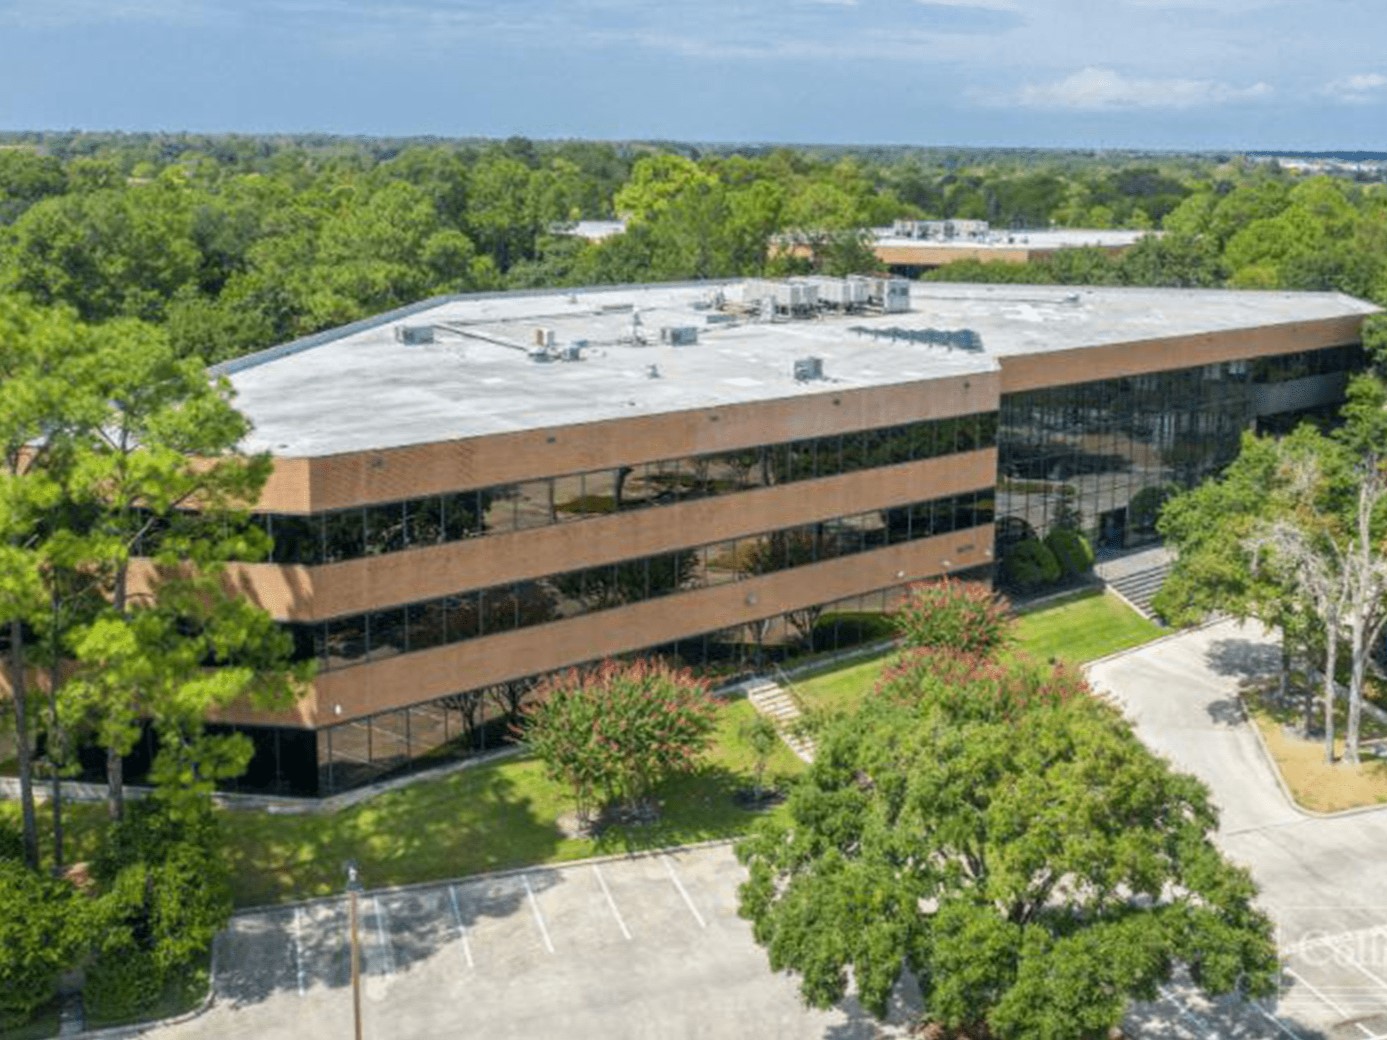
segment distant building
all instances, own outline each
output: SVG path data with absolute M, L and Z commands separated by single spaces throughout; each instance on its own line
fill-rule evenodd
M 925 272 L 963 259 L 990 262 L 1024 263 L 1052 256 L 1062 249 L 1095 248 L 1114 256 L 1124 253 L 1144 237 L 1157 232 L 1125 229 L 1028 229 L 1005 231 L 994 229 L 984 220 L 913 220 L 901 219 L 888 228 L 870 229 L 868 244 L 880 262 L 893 274 L 914 278 Z M 781 237 L 773 248 L 787 249 L 795 255 L 812 256 L 814 246 L 791 232 Z
M 244 447 L 276 457 L 256 515 L 276 541 L 272 562 L 233 566 L 231 579 L 293 631 L 299 654 L 320 664 L 311 696 L 281 716 L 233 709 L 219 719 L 251 735 L 258 749 L 244 787 L 322 795 L 363 783 L 436 754 L 539 675 L 612 655 L 661 654 L 720 677 L 733 677 L 808 644 L 831 650 L 872 636 L 870 618 L 897 603 L 910 583 L 952 573 L 987 581 L 999 544 L 1045 533 L 1061 510 L 1099 542 L 1117 547 L 1149 541 L 1161 497 L 1211 474 L 1234 457 L 1242 431 L 1336 405 L 1359 358 L 1360 327 L 1372 306 L 1338 294 L 922 284 L 882 278 L 678 284 L 463 296 L 416 305 L 222 365 L 255 429 Z

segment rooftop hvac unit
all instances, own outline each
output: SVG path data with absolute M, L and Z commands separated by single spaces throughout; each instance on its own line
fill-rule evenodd
M 661 341 L 672 346 L 682 346 L 693 345 L 698 342 L 698 328 L 694 326 L 669 326 L 661 328 Z
M 556 336 L 555 331 L 551 328 L 535 328 L 534 339 L 535 347 L 547 348 L 555 346 Z
M 864 279 L 844 279 L 828 277 L 819 277 L 812 280 L 817 292 L 818 303 L 841 310 L 847 310 L 866 305 L 869 299 L 869 289 Z
M 808 280 L 795 279 L 786 281 L 756 280 L 747 282 L 743 289 L 745 301 L 772 299 L 776 312 L 797 315 L 812 313 L 817 303 L 817 287 Z
M 394 335 L 397 342 L 406 345 L 415 345 L 426 344 L 434 342 L 434 328 L 430 325 L 396 325 L 394 329 Z
M 805 382 L 823 379 L 823 358 L 813 356 L 796 359 L 793 363 L 793 375 L 796 381 Z
M 900 278 L 875 278 L 870 280 L 870 303 L 886 313 L 904 313 L 910 310 L 910 281 Z

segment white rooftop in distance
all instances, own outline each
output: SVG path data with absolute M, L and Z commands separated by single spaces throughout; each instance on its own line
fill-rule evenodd
M 748 317 L 710 325 L 709 297 L 720 289 L 735 300 L 739 281 L 472 295 L 430 301 L 218 366 L 232 379 L 239 407 L 255 425 L 246 448 L 286 456 L 319 456 L 916 381 L 997 369 L 1000 357 L 1370 313 L 1376 308 L 1341 294 L 911 283 L 911 311 L 897 314 L 863 313 L 771 322 Z M 981 338 L 981 351 L 868 336 L 860 330 L 974 330 Z M 551 330 L 556 349 L 583 340 L 582 360 L 537 362 L 529 358 L 539 329 Z M 698 343 L 678 347 L 661 343 L 661 327 L 697 327 Z M 796 381 L 793 362 L 808 356 L 823 359 L 823 380 Z M 396 327 L 432 326 L 435 342 L 415 345 L 397 342 Z M 633 314 L 639 315 L 643 346 L 633 339 Z
M 873 230 L 873 243 L 878 246 L 925 249 L 986 250 L 1014 250 L 1022 248 L 1037 250 L 1090 247 L 1109 248 L 1129 247 L 1153 231 L 1118 229 L 1074 229 L 1066 228 L 1008 231 L 992 229 L 983 237 L 926 238 L 895 235 L 889 227 Z

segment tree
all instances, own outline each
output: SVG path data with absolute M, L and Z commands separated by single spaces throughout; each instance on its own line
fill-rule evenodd
M 1227 613 L 1239 619 L 1254 618 L 1281 632 L 1281 697 L 1288 696 L 1293 647 L 1307 648 L 1321 637 L 1322 628 L 1312 621 L 1317 611 L 1296 588 L 1289 574 L 1268 556 L 1256 557 L 1250 540 L 1269 512 L 1278 463 L 1274 441 L 1245 435 L 1238 456 L 1219 477 L 1170 498 L 1160 512 L 1157 529 L 1176 556 L 1168 576 L 1153 601 L 1154 610 L 1175 625 L 1198 623 L 1213 612 Z M 1313 693 L 1307 690 L 1304 703 L 1305 729 L 1308 734 L 1314 707 Z
M 963 582 L 945 576 L 942 580 L 912 585 L 906 600 L 892 618 L 905 648 L 944 649 L 973 654 L 993 655 L 1015 641 L 1014 624 L 1007 601 L 980 583 Z
M 100 408 L 63 488 L 67 498 L 93 510 L 84 569 L 96 576 L 110 608 L 71 637 L 80 668 L 76 697 L 106 750 L 110 813 L 118 819 L 123 810 L 122 758 L 137 740 L 141 718 L 167 710 L 173 731 L 187 732 L 189 698 L 204 711 L 239 687 L 245 693 L 262 680 L 278 695 L 285 690 L 268 661 L 286 645 L 266 628 L 268 621 L 221 590 L 215 580 L 220 563 L 233 558 L 256 559 L 266 547 L 237 508 L 253 501 L 269 472 L 269 458 L 243 456 L 236 447 L 248 431 L 247 421 L 231 406 L 227 384 L 210 382 L 198 361 L 176 357 L 163 334 L 139 322 L 109 322 L 75 374 L 75 387 Z M 255 668 L 234 667 L 249 654 L 261 654 Z M 176 639 L 180 624 L 193 626 L 189 640 Z M 202 663 L 233 665 L 201 675 Z M 249 634 L 260 631 L 259 649 L 253 650 Z
M 580 817 L 586 818 L 594 808 L 619 803 L 630 812 L 649 811 L 648 800 L 656 784 L 672 774 L 691 770 L 710 742 L 717 712 L 704 683 L 686 670 L 675 670 L 662 662 L 641 660 L 629 663 L 608 661 L 587 670 L 573 669 L 540 683 L 535 701 L 524 713 L 523 736 L 530 748 L 545 763 L 551 777 L 570 785 Z
M 1279 502 L 1253 533 L 1249 544 L 1278 558 L 1290 580 L 1315 607 L 1326 634 L 1325 719 L 1327 761 L 1334 761 L 1333 726 L 1337 642 L 1346 641 L 1350 655 L 1350 683 L 1344 759 L 1357 765 L 1367 659 L 1387 623 L 1387 555 L 1383 550 L 1383 511 L 1387 504 L 1387 479 L 1383 462 L 1374 451 L 1356 458 L 1306 426 L 1280 443 Z
M 36 867 L 38 852 L 31 755 L 34 732 L 30 717 L 29 652 L 26 641 L 31 622 L 43 615 L 48 600 L 43 587 L 40 551 L 46 515 L 62 497 L 57 472 L 70 464 L 73 448 L 72 427 L 84 421 L 82 397 L 74 391 L 74 361 L 88 349 L 83 331 L 69 311 L 34 309 L 17 300 L 0 298 L 0 501 L 0 622 L 3 626 L 11 705 L 14 714 L 24 839 L 28 864 Z
M 1247 873 L 1223 860 L 1212 840 L 1217 815 L 1203 786 L 1146 750 L 1119 717 L 1090 694 L 1082 680 L 1060 667 L 1004 666 L 978 657 L 937 650 L 909 655 L 854 715 L 830 724 L 819 736 L 816 761 L 790 796 L 785 817 L 763 820 L 736 849 L 750 876 L 740 889 L 740 908 L 775 970 L 796 971 L 806 1003 L 825 1008 L 844 997 L 851 979 L 865 1008 L 881 1018 L 902 975 L 913 974 L 923 994 L 924 1017 L 962 1036 L 1096 1038 L 1120 1022 L 1130 1000 L 1153 999 L 1180 965 L 1206 993 L 1270 994 L 1279 969 L 1269 919 L 1251 904 L 1256 891 Z
M 753 784 L 752 795 L 753 801 L 759 803 L 765 795 L 764 777 L 770 758 L 780 743 L 780 736 L 773 722 L 766 716 L 758 712 L 745 721 L 741 729 L 741 734 L 753 756 Z

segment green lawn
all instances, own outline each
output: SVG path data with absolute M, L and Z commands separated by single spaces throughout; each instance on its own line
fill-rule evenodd
M 730 836 L 743 831 L 753 816 L 733 804 L 733 791 L 749 784 L 753 759 L 738 730 L 754 711 L 744 699 L 727 702 L 718 725 L 715 749 L 698 773 L 667 783 L 658 793 L 665 810 L 657 824 L 614 829 L 595 840 L 564 837 L 556 821 L 572 807 L 566 788 L 547 779 L 538 760 L 520 757 L 461 771 L 442 779 L 421 781 L 334 814 L 279 815 L 248 811 L 228 811 L 226 819 L 237 904 L 244 906 L 303 898 L 342 890 L 344 861 L 355 857 L 369 886 L 422 882 L 520 866 Z M 768 774 L 786 779 L 803 766 L 782 744 L 771 761 Z
M 1086 590 L 1026 613 L 1017 618 L 1018 650 L 1044 660 L 1054 657 L 1077 665 L 1150 641 L 1165 632 L 1161 627 L 1142 617 L 1116 597 L 1096 590 Z M 836 668 L 830 667 L 793 682 L 802 704 L 810 710 L 844 711 L 853 709 L 869 692 L 881 671 L 896 657 L 892 650 L 875 657 Z
M 1161 627 L 1141 616 L 1115 596 L 1091 589 L 1019 616 L 1017 627 L 1020 649 L 1042 659 L 1054 657 L 1077 665 L 1148 642 L 1166 633 Z

